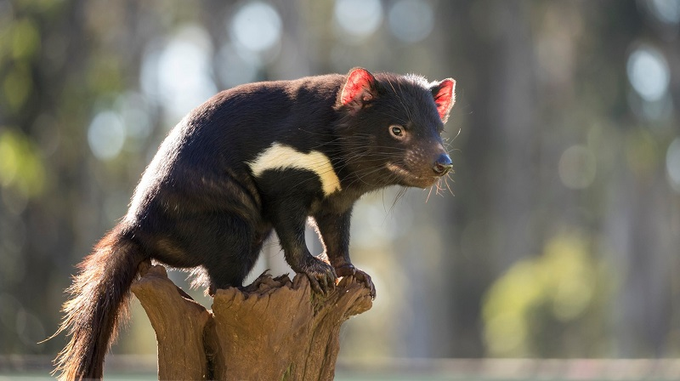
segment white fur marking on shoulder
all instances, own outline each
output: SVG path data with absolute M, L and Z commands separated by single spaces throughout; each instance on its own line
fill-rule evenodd
M 333 192 L 341 190 L 340 181 L 335 172 L 328 157 L 324 154 L 318 151 L 311 151 L 308 153 L 303 153 L 298 151 L 292 147 L 275 142 L 272 146 L 263 151 L 252 161 L 247 163 L 256 177 L 259 177 L 264 171 L 269 170 L 299 169 L 314 172 L 319 178 L 322 184 L 322 188 L 325 196 L 332 194 Z

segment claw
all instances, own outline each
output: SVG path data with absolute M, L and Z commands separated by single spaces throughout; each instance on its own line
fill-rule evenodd
M 337 278 L 335 271 L 331 266 L 324 262 L 315 258 L 311 258 L 306 264 L 301 272 L 307 275 L 311 286 L 314 291 L 327 296 L 329 292 L 335 288 L 335 281 Z
M 315 277 L 310 275 L 311 274 L 306 274 L 310 282 L 310 284 L 312 288 L 315 292 L 322 293 L 323 293 L 318 281 Z
M 347 263 L 337 267 L 335 269 L 337 275 L 342 277 L 347 276 L 352 276 L 356 278 L 359 282 L 364 283 L 369 290 L 372 299 L 375 299 L 376 295 L 376 290 L 371 278 L 367 273 L 357 268 L 351 263 Z

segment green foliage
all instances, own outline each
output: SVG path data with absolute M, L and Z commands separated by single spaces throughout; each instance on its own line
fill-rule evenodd
M 489 354 L 493 356 L 523 357 L 528 356 L 576 356 L 594 352 L 591 326 L 603 327 L 608 317 L 603 314 L 601 303 L 611 292 L 613 281 L 603 260 L 595 258 L 589 246 L 589 238 L 580 233 L 566 232 L 557 235 L 548 241 L 541 256 L 519 261 L 493 284 L 485 296 L 483 308 L 483 318 L 485 326 L 485 339 Z
M 6 130 L 0 133 L 0 185 L 3 188 L 12 188 L 27 198 L 39 196 L 42 194 L 45 188 L 45 170 L 37 149 L 30 139 L 21 133 L 9 130 Z
M 23 60 L 32 58 L 40 49 L 41 44 L 39 30 L 37 25 L 31 18 L 24 18 L 13 23 L 11 42 L 11 56 L 16 60 Z
M 38 24 L 31 18 L 26 17 L 12 21 L 0 28 L 0 65 L 7 63 L 7 70 L 4 78 L 0 79 L 0 93 L 9 109 L 15 113 L 19 112 L 31 94 L 34 85 L 31 70 L 31 64 L 39 54 L 41 47 L 41 40 Z
M 33 85 L 30 71 L 26 65 L 16 65 L 9 71 L 4 80 L 2 88 L 8 106 L 14 111 L 19 111 L 26 101 L 32 90 Z

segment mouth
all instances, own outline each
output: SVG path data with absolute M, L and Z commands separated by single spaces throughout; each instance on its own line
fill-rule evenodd
M 438 176 L 431 175 L 427 176 L 420 176 L 404 168 L 393 163 L 387 163 L 386 167 L 401 180 L 400 185 L 410 186 L 414 187 L 425 188 L 431 186 L 439 180 Z

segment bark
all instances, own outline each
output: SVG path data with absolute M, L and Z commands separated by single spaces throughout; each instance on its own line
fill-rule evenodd
M 333 378 L 339 347 L 339 330 L 344 321 L 371 308 L 372 302 L 368 288 L 351 277 L 342 278 L 335 290 L 326 295 L 314 294 L 305 275 L 296 275 L 292 282 L 287 275 L 275 278 L 264 272 L 253 284 L 242 289 L 232 288 L 217 291 L 213 301 L 212 311 L 208 311 L 171 282 L 162 266 L 143 267 L 141 278 L 134 283 L 132 289 L 144 308 L 156 333 L 158 349 L 158 379 L 279 380 L 327 380 Z

